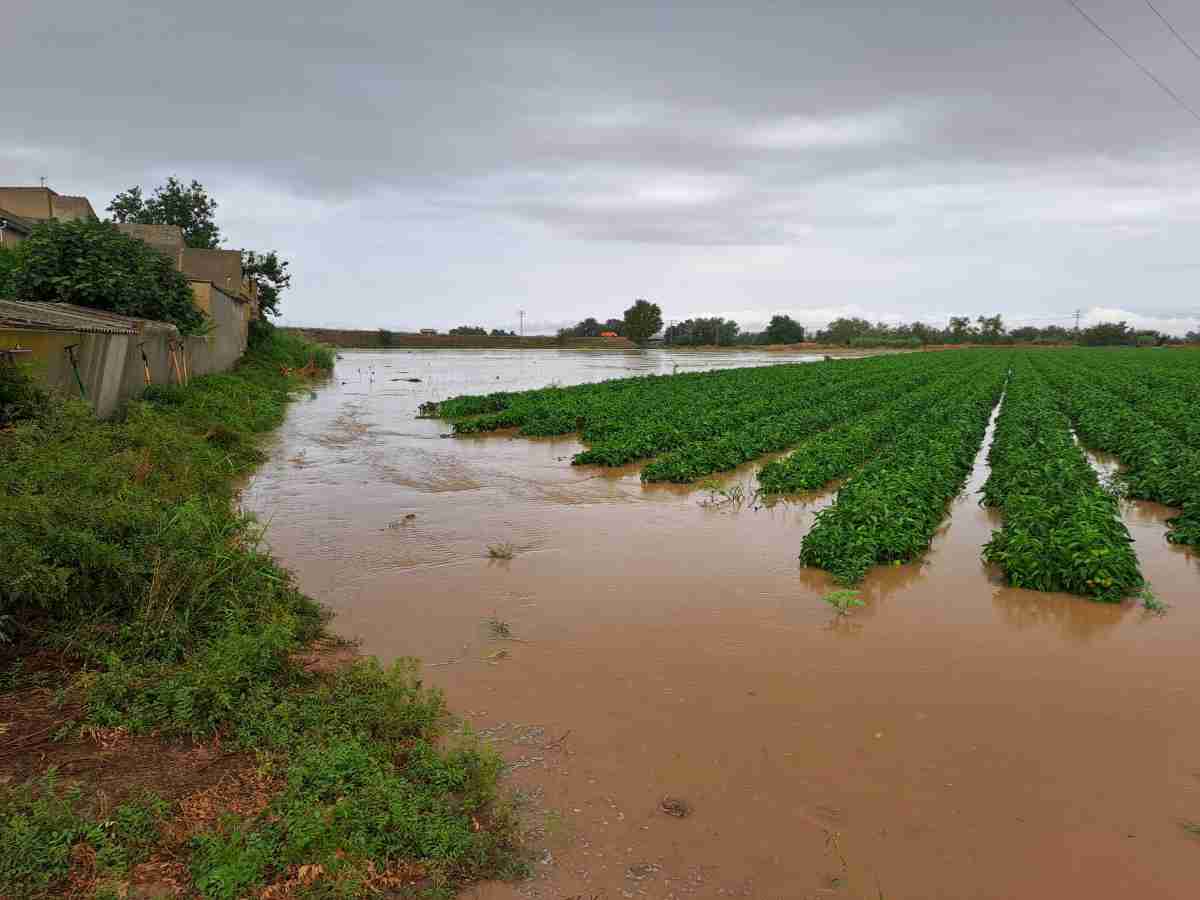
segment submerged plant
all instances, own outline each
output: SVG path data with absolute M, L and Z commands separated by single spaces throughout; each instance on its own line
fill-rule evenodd
M 512 637 L 512 632 L 511 627 L 508 623 L 494 616 L 486 622 L 493 637 L 503 639 L 507 639 Z
M 511 560 L 515 554 L 515 550 L 514 545 L 508 542 L 501 542 L 488 545 L 488 556 L 493 559 L 506 560 Z
M 865 606 L 865 602 L 861 599 L 859 591 L 848 589 L 840 589 L 826 594 L 823 598 L 826 603 L 830 605 L 839 616 L 848 616 L 853 609 Z
M 1146 587 L 1137 595 L 1140 603 L 1145 611 L 1155 615 L 1165 615 L 1169 609 L 1169 605 L 1158 598 L 1150 588 Z
M 745 488 L 742 484 L 736 483 L 728 487 L 722 487 L 717 479 L 707 479 L 698 485 L 707 492 L 707 496 L 699 501 L 699 505 L 706 508 L 712 508 L 730 505 L 735 506 L 741 506 L 748 498 Z

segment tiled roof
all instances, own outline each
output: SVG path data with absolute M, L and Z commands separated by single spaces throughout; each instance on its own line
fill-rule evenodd
M 25 330 L 42 330 L 84 333 L 126 334 L 140 334 L 147 321 L 104 311 L 64 303 L 0 300 L 0 328 L 15 328 Z

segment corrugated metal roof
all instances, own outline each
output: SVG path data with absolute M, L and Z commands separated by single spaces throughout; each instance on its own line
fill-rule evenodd
M 33 223 L 25 218 L 10 212 L 0 207 L 0 219 L 6 220 L 8 224 L 8 228 L 23 234 L 28 234 L 32 231 Z
M 144 320 L 65 303 L 0 300 L 0 328 L 16 328 L 26 330 L 45 330 L 83 333 L 138 334 L 142 331 Z

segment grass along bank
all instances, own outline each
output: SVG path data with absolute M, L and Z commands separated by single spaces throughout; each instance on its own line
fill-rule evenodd
M 357 896 L 376 889 L 418 896 L 446 896 L 468 881 L 522 872 L 513 819 L 497 794 L 500 759 L 462 734 L 453 737 L 441 694 L 424 686 L 411 660 L 387 667 L 345 653 L 345 665 L 322 665 L 320 648 L 337 650 L 323 632 L 324 613 L 264 549 L 258 525 L 235 508 L 235 483 L 263 459 L 259 437 L 281 423 L 290 397 L 306 388 L 304 377 L 332 367 L 331 351 L 274 330 L 260 337 L 235 372 L 198 378 L 186 387 L 153 388 L 117 422 L 98 422 L 81 402 L 36 395 L 11 366 L 2 376 L 0 396 L 10 397 L 0 441 L 0 761 L 12 776 L 0 784 L 0 896 L 134 896 L 147 884 L 178 894 L 222 898 L 249 896 Z

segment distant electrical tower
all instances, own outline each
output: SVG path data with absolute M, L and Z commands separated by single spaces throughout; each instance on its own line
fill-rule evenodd
M 525 311 L 523 310 L 519 310 L 520 324 L 520 336 L 523 337 L 524 335 L 524 325 Z

